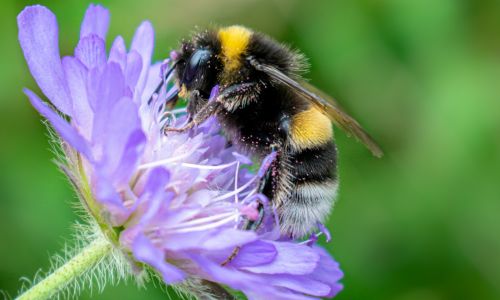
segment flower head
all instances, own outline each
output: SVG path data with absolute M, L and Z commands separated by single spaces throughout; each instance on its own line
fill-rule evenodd
M 72 56 L 60 57 L 58 46 L 58 29 L 55 16 L 44 6 L 29 6 L 18 15 L 19 39 L 29 68 L 38 85 L 53 106 L 49 106 L 30 90 L 24 89 L 33 106 L 48 120 L 62 140 L 66 163 L 63 167 L 75 186 L 84 205 L 103 230 L 108 239 L 137 265 L 145 264 L 154 268 L 168 285 L 193 277 L 218 282 L 243 291 L 250 299 L 305 299 L 334 296 L 342 287 L 337 281 L 343 276 L 337 264 L 323 249 L 308 242 L 298 242 L 281 237 L 270 206 L 266 205 L 266 216 L 259 232 L 242 230 L 244 220 L 258 218 L 257 206 L 267 201 L 256 190 L 264 171 L 253 174 L 245 167 L 252 163 L 250 159 L 236 152 L 225 140 L 215 119 L 211 119 L 196 128 L 181 134 L 164 135 L 161 128 L 168 123 L 180 124 L 186 121 L 184 110 L 167 111 L 163 105 L 173 91 L 164 89 L 150 98 L 158 83 L 169 78 L 163 78 L 169 62 L 151 64 L 154 34 L 151 24 L 146 21 L 138 27 L 128 50 L 121 36 L 115 39 L 108 54 L 105 43 L 109 22 L 109 12 L 101 6 L 91 5 L 86 12 L 81 28 L 80 39 Z M 233 259 L 227 260 L 234 252 L 239 249 Z

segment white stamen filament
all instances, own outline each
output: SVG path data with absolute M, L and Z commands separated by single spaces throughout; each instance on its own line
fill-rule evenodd
M 238 191 L 238 180 L 239 168 L 240 164 L 239 161 L 238 161 L 235 172 L 234 187 L 235 192 L 237 189 Z M 235 203 L 237 204 L 239 202 L 238 199 L 238 193 L 235 193 Z
M 255 181 L 256 177 L 252 177 L 249 181 L 237 189 L 233 191 L 219 196 L 212 199 L 213 202 L 219 201 L 230 197 L 244 190 L 249 186 Z
M 192 168 L 207 170 L 219 170 L 227 168 L 233 166 L 239 162 L 236 161 L 231 163 L 219 165 L 203 165 L 187 163 L 181 163 L 181 165 L 185 167 Z
M 301 245 L 306 244 L 314 240 L 310 238 L 311 239 L 306 240 L 297 244 Z M 319 232 L 316 234 L 316 238 L 322 235 L 323 233 L 324 232 Z
M 246 195 L 245 196 L 241 202 L 244 203 L 246 203 L 251 197 L 255 195 L 257 189 L 254 189 L 248 192 L 242 193 L 242 196 Z
M 155 161 L 139 165 L 138 168 L 140 170 L 147 169 L 159 166 L 171 164 L 183 159 L 187 158 L 193 154 L 194 152 L 198 150 L 194 147 L 187 152 L 178 156 L 176 156 L 165 159 Z
M 235 171 L 234 188 L 235 191 L 238 190 L 238 182 L 239 168 L 240 164 L 238 160 L 238 162 Z M 239 201 L 238 197 L 238 193 L 235 193 L 234 201 L 237 205 Z M 235 217 L 234 221 L 237 222 L 239 218 L 239 216 L 235 216 Z
M 198 231 L 202 231 L 211 229 L 216 228 L 223 225 L 227 223 L 234 222 L 234 215 L 230 215 L 230 216 L 217 222 L 210 223 L 204 226 L 193 227 L 189 227 L 177 230 L 174 231 L 177 233 L 184 233 Z
M 229 212 L 201 218 L 194 219 L 194 220 L 182 223 L 177 226 L 170 227 L 169 230 L 172 229 L 181 229 L 189 227 L 193 227 L 197 225 L 199 225 L 228 217 L 228 216 L 232 216 L 236 213 L 233 211 L 234 212 Z
M 182 155 L 152 162 L 140 165 L 139 165 L 138 169 L 140 170 L 170 164 L 177 163 L 177 161 L 190 156 L 193 153 L 188 153 Z M 240 163 L 236 161 L 227 164 L 219 165 L 205 165 L 186 163 L 180 163 L 180 165 L 189 168 L 193 168 L 205 170 L 219 170 L 227 168 L 235 165 Z

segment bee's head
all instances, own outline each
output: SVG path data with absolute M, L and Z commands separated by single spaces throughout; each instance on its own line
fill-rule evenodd
M 191 41 L 185 41 L 181 43 L 181 49 L 176 54 L 174 58 L 176 65 L 176 74 L 177 84 L 188 91 L 198 90 L 202 96 L 208 97 L 212 88 L 218 83 L 219 73 L 223 70 L 219 56 L 220 46 L 216 38 L 214 38 L 208 30 L 198 35 Z
M 197 34 L 189 41 L 185 41 L 181 43 L 181 48 L 175 60 L 177 62 L 176 71 L 178 84 L 189 92 L 195 89 L 208 96 L 213 86 L 217 84 L 223 86 L 227 86 L 247 80 L 250 76 L 253 70 L 249 67 L 246 61 L 247 54 L 250 54 L 253 32 L 245 27 L 239 26 L 230 26 L 216 29 L 217 30 L 206 30 Z

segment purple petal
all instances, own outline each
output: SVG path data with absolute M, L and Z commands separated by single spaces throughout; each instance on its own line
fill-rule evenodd
M 306 275 L 300 276 L 291 275 L 285 274 L 275 274 L 273 275 L 264 275 L 270 285 L 287 288 L 294 292 L 301 293 L 314 296 L 321 297 L 327 296 L 331 290 L 330 286 L 324 283 L 315 280 Z
M 339 267 L 339 264 L 331 257 L 327 251 L 320 247 L 316 246 L 314 248 L 320 256 L 320 260 L 316 269 L 312 273 L 309 277 L 313 279 L 324 283 L 330 286 L 330 292 L 323 297 L 333 297 L 344 288 L 338 281 L 343 278 L 343 273 Z
M 129 217 L 132 211 L 124 206 L 122 197 L 117 191 L 110 179 L 112 179 L 97 165 L 95 165 L 91 179 L 91 183 L 92 191 L 97 201 L 98 201 L 106 207 L 106 213 L 104 215 L 113 226 L 121 226 Z
M 169 235 L 169 239 L 164 245 L 165 248 L 174 251 L 200 249 L 204 251 L 214 251 L 226 249 L 229 249 L 249 243 L 256 239 L 255 233 L 250 231 L 243 231 L 231 228 L 227 229 L 209 231 L 208 230 L 192 232 L 188 232 L 173 234 Z M 170 241 L 175 241 L 175 243 L 170 243 Z
M 89 95 L 89 102 L 91 107 L 95 114 L 94 117 L 94 126 L 92 135 L 92 139 L 98 141 L 105 141 L 105 135 L 106 131 L 109 126 L 109 121 L 126 123 L 128 121 L 110 115 L 114 106 L 122 97 L 126 95 L 126 88 L 124 76 L 119 65 L 115 63 L 108 63 L 103 71 L 96 69 L 90 71 L 88 87 Z
M 80 61 L 73 57 L 64 57 L 62 62 L 68 85 L 73 100 L 74 98 L 72 110 L 73 112 L 72 121 L 76 122 L 76 125 L 79 131 L 87 140 L 91 140 L 91 135 L 93 123 L 93 112 L 90 106 L 87 91 L 87 71 L 84 65 Z
M 140 55 L 136 52 L 135 51 L 131 51 L 127 56 L 127 61 L 125 73 L 126 82 L 128 87 L 132 90 L 134 89 L 138 81 L 141 74 L 142 64 L 142 59 Z
M 117 167 L 115 168 L 113 176 L 115 184 L 118 186 L 126 186 L 131 179 L 140 161 L 141 156 L 145 147 L 146 137 L 142 130 L 136 130 L 130 134 L 127 143 L 125 144 L 124 149 L 120 156 L 120 160 Z M 118 152 L 116 155 L 119 156 Z
M 256 241 L 242 247 L 235 258 L 231 261 L 230 265 L 234 267 L 239 268 L 251 266 L 254 266 L 271 263 L 275 258 L 277 254 L 276 248 L 272 244 L 261 241 Z
M 124 97 L 114 105 L 109 113 L 110 119 L 100 121 L 108 123 L 102 127 L 102 132 L 96 136 L 95 142 L 103 146 L 104 154 L 103 158 L 108 174 L 112 176 L 115 180 L 119 180 L 119 183 L 115 181 L 118 184 L 127 184 L 138 162 L 144 148 L 146 137 L 142 132 L 140 120 L 137 112 L 137 108 L 130 98 Z M 117 174 L 118 169 L 123 174 Z M 123 159 L 125 153 L 127 157 Z
M 203 209 L 201 206 L 196 207 L 194 206 L 188 206 L 190 207 L 185 207 L 174 209 L 170 209 L 164 216 L 161 223 L 165 228 L 169 227 L 174 226 L 182 222 L 190 219 L 196 217 L 196 215 L 200 214 Z
M 75 57 L 79 59 L 88 69 L 90 69 L 102 66 L 106 63 L 106 53 L 105 44 L 104 40 L 95 34 L 91 34 L 81 39 L 75 49 Z
M 110 62 L 115 62 L 119 64 L 120 64 L 122 70 L 125 70 L 125 68 L 127 60 L 127 56 L 125 43 L 122 37 L 121 36 L 117 36 L 114 41 L 110 50 L 109 59 Z
M 206 241 L 202 244 L 202 248 L 209 250 L 218 250 L 240 246 L 253 241 L 257 238 L 255 232 L 238 230 L 238 229 L 229 228 L 221 231 L 212 236 Z
M 149 68 L 149 73 L 147 77 L 147 81 L 141 97 L 141 103 L 146 103 L 149 99 L 158 85 L 162 80 L 160 75 L 161 63 L 156 63 Z
M 139 53 L 142 58 L 142 67 L 141 74 L 139 78 L 135 92 L 138 96 L 142 95 L 143 90 L 147 79 L 148 71 L 151 62 L 151 58 L 153 50 L 154 42 L 154 31 L 152 26 L 149 21 L 143 21 L 136 31 L 133 38 L 130 50 Z M 137 96 L 136 99 L 140 99 Z
M 143 235 L 139 235 L 135 240 L 133 244 L 133 251 L 134 255 L 137 260 L 153 266 L 156 270 L 160 272 L 162 276 L 165 283 L 170 284 L 175 283 L 181 281 L 185 278 L 185 274 L 182 271 L 166 262 L 165 254 L 161 250 L 157 249 L 151 241 Z
M 251 291 L 252 286 L 257 287 L 256 277 L 230 268 L 221 267 L 219 264 L 216 264 L 208 259 L 204 256 L 200 255 L 192 255 L 191 259 L 197 263 L 202 269 L 210 275 L 210 279 L 216 282 L 220 282 L 226 284 L 235 289 L 242 290 L 250 289 Z M 266 286 L 262 286 L 262 290 L 266 290 L 268 288 Z
M 43 92 L 50 100 L 58 110 L 67 115 L 71 115 L 71 100 L 61 63 L 58 44 L 58 27 L 56 19 L 53 13 L 43 6 L 36 5 L 27 7 L 19 14 L 17 18 L 19 30 L 19 40 L 31 73 L 39 86 Z
M 209 280 L 222 283 L 227 285 L 234 289 L 243 291 L 249 300 L 271 299 L 276 300 L 304 300 L 317 299 L 304 295 L 294 293 L 286 289 L 273 287 L 261 276 L 260 276 L 238 271 L 232 268 L 222 267 L 218 264 L 216 264 L 205 257 L 201 255 L 191 255 L 191 260 L 195 261 L 209 276 Z
M 252 164 L 252 160 L 246 156 L 241 154 L 237 152 L 232 152 L 232 154 L 240 163 L 248 165 Z
M 192 203 L 196 203 L 196 205 L 206 206 L 210 204 L 212 199 L 214 198 L 214 194 L 216 194 L 216 192 L 209 190 L 203 189 L 195 192 L 194 192 L 188 196 L 188 201 Z M 186 182 L 195 183 L 189 180 L 190 179 L 194 180 L 194 179 L 198 175 L 193 172 L 187 175 L 191 178 L 183 178 L 187 180 Z M 189 185 L 185 185 L 186 188 L 190 188 L 192 187 L 188 184 Z
M 65 120 L 55 112 L 46 104 L 34 93 L 28 89 L 23 89 L 24 93 L 28 96 L 32 104 L 39 112 L 43 116 L 48 120 L 60 136 L 74 148 L 79 152 L 86 156 L 88 160 L 93 160 L 91 152 L 87 143 L 83 137 Z
M 292 242 L 277 242 L 267 241 L 274 245 L 277 251 L 277 256 L 271 263 L 263 265 L 244 267 L 242 269 L 255 273 L 276 274 L 283 273 L 297 275 L 310 274 L 315 269 L 320 258 L 318 253 L 308 246 L 296 244 Z
M 150 171 L 141 196 L 141 204 L 146 206 L 145 210 L 141 216 L 140 223 L 146 223 L 153 219 L 160 208 L 161 205 L 168 205 L 173 195 L 172 193 L 165 193 L 164 189 L 170 179 L 170 173 L 166 170 L 160 167 L 158 167 Z
M 105 40 L 108 29 L 109 23 L 109 14 L 108 10 L 103 7 L 99 5 L 90 4 L 85 14 L 81 27 L 80 35 L 80 39 L 93 34 L 99 36 L 103 40 Z

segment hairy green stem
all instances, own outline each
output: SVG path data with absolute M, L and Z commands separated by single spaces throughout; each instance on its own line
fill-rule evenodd
M 37 300 L 50 298 L 56 294 L 88 271 L 95 266 L 111 252 L 112 246 L 106 239 L 98 239 L 87 246 L 79 253 L 38 283 L 22 294 L 16 299 L 21 300 Z

